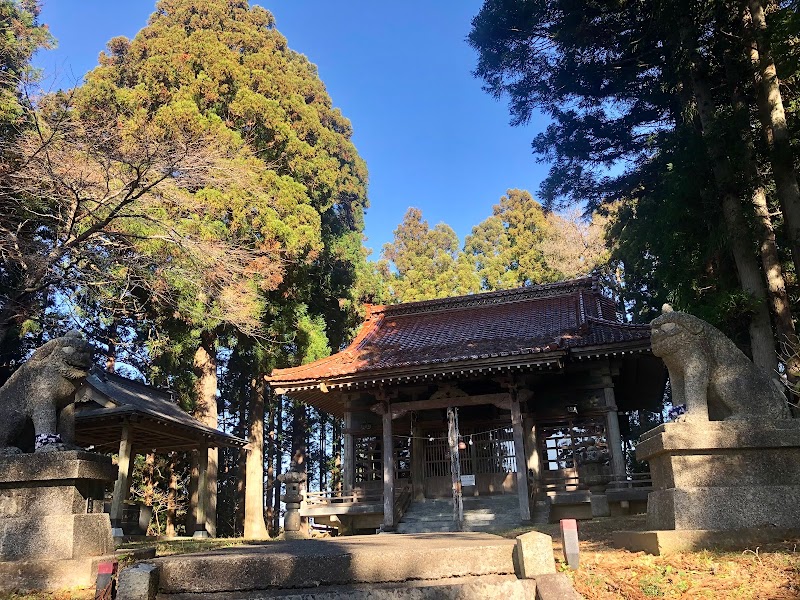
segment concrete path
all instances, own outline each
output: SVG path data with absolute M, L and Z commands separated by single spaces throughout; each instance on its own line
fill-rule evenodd
M 511 575 L 515 573 L 513 554 L 515 541 L 484 533 L 434 533 L 405 535 L 391 534 L 277 542 L 228 548 L 208 552 L 167 557 L 150 561 L 160 566 L 160 597 L 177 599 L 171 594 L 236 592 L 293 588 L 316 588 L 330 585 L 371 584 L 490 575 Z

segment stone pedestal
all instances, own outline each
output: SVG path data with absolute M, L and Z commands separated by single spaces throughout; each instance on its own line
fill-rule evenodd
M 654 490 L 648 497 L 647 525 L 651 532 L 640 532 L 642 538 L 665 530 L 684 531 L 706 541 L 708 546 L 714 546 L 714 532 L 719 532 L 719 540 L 729 540 L 732 532 L 739 531 L 742 547 L 749 543 L 748 530 L 770 530 L 778 537 L 800 526 L 800 420 L 737 420 L 727 421 L 672 423 L 659 426 L 643 436 L 636 449 L 637 459 L 649 461 Z M 627 531 L 625 547 L 633 548 L 629 540 L 636 537 Z
M 116 468 L 108 457 L 82 451 L 66 451 L 0 457 L 0 590 L 31 589 L 57 589 L 93 585 L 98 558 L 114 552 L 109 516 L 102 512 L 105 484 L 116 479 Z

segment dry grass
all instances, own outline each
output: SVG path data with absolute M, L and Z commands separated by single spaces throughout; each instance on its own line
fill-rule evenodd
M 716 600 L 738 599 L 783 600 L 800 598 L 800 540 L 749 548 L 738 552 L 724 552 L 708 551 L 679 553 L 662 557 L 616 549 L 611 546 L 611 533 L 616 530 L 644 530 L 644 516 L 637 516 L 579 522 L 581 561 L 579 571 L 570 571 L 561 559 L 559 525 L 536 526 L 535 529 L 553 536 L 556 551 L 557 567 L 571 577 L 577 591 L 589 600 L 648 600 L 654 598 L 677 599 L 712 598 Z M 524 530 L 514 530 L 504 535 L 511 538 Z
M 0 600 L 94 600 L 94 589 L 83 589 L 79 590 L 63 591 L 50 593 L 46 592 L 18 593 L 13 593 L 7 594 L 0 592 Z

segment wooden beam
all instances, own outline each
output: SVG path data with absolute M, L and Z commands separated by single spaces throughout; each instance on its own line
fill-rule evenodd
M 493 405 L 504 410 L 511 410 L 511 404 L 508 393 L 501 393 L 459 397 L 422 400 L 418 401 L 398 402 L 391 403 L 389 407 L 393 419 L 401 417 L 409 411 L 413 411 L 444 408 L 483 405 Z M 383 414 L 387 409 L 384 404 L 378 402 L 369 409 L 376 414 Z
M 112 526 L 112 533 L 114 537 L 121 537 L 123 534 L 122 527 L 124 502 L 130 487 L 130 461 L 132 452 L 132 443 L 131 428 L 127 421 L 122 427 L 119 447 L 118 464 L 118 476 L 114 486 L 110 518 Z
M 395 477 L 394 459 L 392 429 L 392 411 L 386 410 L 383 415 L 383 484 L 383 504 L 384 508 L 383 527 L 383 531 L 393 531 L 395 527 L 394 481 Z
M 519 402 L 516 393 L 516 389 L 512 387 L 510 391 L 511 398 L 510 402 L 511 408 L 511 417 L 515 452 L 517 488 L 519 499 L 520 516 L 522 521 L 526 522 L 531 520 L 527 475 L 526 458 L 526 454 L 524 444 L 524 436 L 522 418 Z

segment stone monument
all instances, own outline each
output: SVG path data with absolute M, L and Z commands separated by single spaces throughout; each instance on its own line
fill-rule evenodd
M 64 336 L 51 340 L 35 351 L 27 361 L 17 369 L 0 389 L 0 414 L 4 416 L 0 423 L 0 455 L 17 454 L 25 446 L 38 452 L 67 449 L 74 443 L 74 396 L 79 384 L 87 375 L 92 363 L 92 348 L 79 332 L 71 331 Z M 27 423 L 33 424 L 33 439 L 25 439 L 30 433 Z
M 651 323 L 653 354 L 663 359 L 669 371 L 673 404 L 686 404 L 686 413 L 675 422 L 659 426 L 643 435 L 636 449 L 637 459 L 649 461 L 654 490 L 648 497 L 647 532 L 617 532 L 615 543 L 635 550 L 644 550 L 655 554 L 706 547 L 742 546 L 788 536 L 800 523 L 800 420 L 789 418 L 788 404 L 778 381 L 758 368 L 720 331 L 692 315 L 674 311 L 666 304 L 663 313 Z
M 301 530 L 301 520 L 300 509 L 303 498 L 302 490 L 307 479 L 307 475 L 293 462 L 289 470 L 285 473 L 278 476 L 279 481 L 285 485 L 285 492 L 281 498 L 286 504 L 286 510 L 284 518 L 284 535 L 285 539 L 306 539 L 307 535 Z
M 116 468 L 108 457 L 74 449 L 74 393 L 91 365 L 91 348 L 79 333 L 71 332 L 65 336 L 52 340 L 34 352 L 30 359 L 17 370 L 0 390 L 0 521 L 0 591 L 39 589 L 52 590 L 94 584 L 97 562 L 114 551 L 109 515 L 102 513 L 105 484 L 116 479 Z

